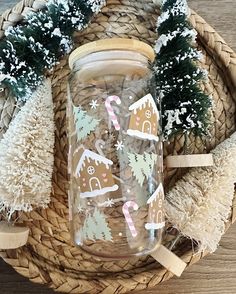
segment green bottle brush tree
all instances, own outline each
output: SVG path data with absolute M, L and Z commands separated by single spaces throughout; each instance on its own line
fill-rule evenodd
M 203 136 L 207 135 L 210 122 L 209 114 L 213 99 L 203 92 L 201 88 L 201 82 L 207 78 L 207 71 L 198 67 L 198 62 L 202 57 L 202 53 L 195 48 L 195 41 L 197 33 L 192 27 L 188 20 L 189 10 L 186 0 L 162 0 L 161 14 L 157 22 L 158 39 L 155 45 L 156 58 L 154 67 L 156 76 L 157 90 L 158 95 L 161 101 L 162 109 L 163 135 L 166 140 L 178 134 L 184 134 L 186 140 L 191 132 L 196 136 Z M 184 166 L 189 165 L 201 165 L 201 159 L 203 164 L 212 164 L 212 158 L 206 159 L 205 155 L 203 156 L 196 155 L 192 162 L 184 162 L 185 158 L 181 157 L 180 162 L 176 162 L 176 158 L 172 158 L 174 162 L 169 158 L 171 166 L 181 164 Z

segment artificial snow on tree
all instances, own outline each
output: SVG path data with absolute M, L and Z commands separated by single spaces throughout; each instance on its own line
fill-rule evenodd
M 51 182 L 54 158 L 53 154 L 54 142 L 54 118 L 52 97 L 51 90 L 51 82 L 47 79 L 34 93 L 31 98 L 25 104 L 12 122 L 0 143 L 0 211 L 6 211 L 9 218 L 16 211 L 29 211 L 36 207 L 46 207 L 50 200 Z
M 193 132 L 195 135 L 200 136 L 207 134 L 207 129 L 209 125 L 209 109 L 212 104 L 211 98 L 202 91 L 200 87 L 201 81 L 207 77 L 207 72 L 199 68 L 197 62 L 202 58 L 202 54 L 194 46 L 197 33 L 191 26 L 188 20 L 189 10 L 186 0 L 162 0 L 161 14 L 157 22 L 157 29 L 159 37 L 155 45 L 156 58 L 154 67 L 156 75 L 157 91 L 161 101 L 162 107 L 162 120 L 164 137 L 167 139 L 178 133 L 186 133 Z
M 105 215 L 96 208 L 95 209 L 93 214 L 88 214 L 85 219 L 83 227 L 80 232 L 80 237 L 84 240 L 94 240 L 92 241 L 99 240 L 103 240 L 112 241 L 112 238 L 111 231 L 106 221 L 105 216 Z
M 86 111 L 82 110 L 81 107 L 75 107 L 73 104 L 73 112 L 76 128 L 77 139 L 80 140 L 82 140 L 83 139 L 93 131 L 94 131 L 98 124 L 99 124 L 99 120 L 96 119 L 88 115 Z
M 233 198 L 235 193 L 236 171 L 235 167 L 236 149 L 236 132 L 231 137 L 216 147 L 212 152 L 215 164 L 213 167 L 193 168 L 180 180 L 175 185 L 166 196 L 166 214 L 170 222 L 179 230 L 181 234 L 198 242 L 200 246 L 200 250 L 208 250 L 212 252 L 216 250 L 220 240 L 225 231 L 225 224 L 230 216 Z
M 0 42 L 0 83 L 12 90 L 13 95 L 20 100 L 27 100 L 38 85 L 42 84 L 44 72 L 55 66 L 61 56 L 70 52 L 73 46 L 72 36 L 75 31 L 84 29 L 88 24 L 94 14 L 98 13 L 105 4 L 105 0 L 49 0 L 41 11 L 28 13 L 24 20 L 24 23 L 14 27 L 10 26 L 5 32 L 6 38 Z
M 154 166 L 154 165 L 157 160 L 157 155 L 153 153 L 149 154 L 145 152 L 143 153 L 145 154 L 129 153 L 128 154 L 129 162 L 129 166 L 130 166 L 135 177 L 140 185 L 141 186 L 142 186 L 146 176 L 146 178 L 151 177 Z

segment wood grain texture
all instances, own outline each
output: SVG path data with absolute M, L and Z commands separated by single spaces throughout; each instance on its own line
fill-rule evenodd
M 181 278 L 175 278 L 158 286 L 154 289 L 135 292 L 138 294 L 152 294 L 156 293 L 163 294 L 180 294 L 184 293 L 189 294 L 232 294 L 236 293 L 236 223 L 222 239 L 220 246 L 216 253 L 209 256 L 190 268 L 183 274 Z M 236 50 L 236 0 L 189 0 L 190 7 L 197 11 L 203 18 L 217 30 L 231 47 Z M 51 294 L 55 292 L 43 286 L 33 284 L 16 273 L 0 259 L 0 294 L 30 294 L 34 293 L 41 294 Z M 0 13 L 9 7 L 13 6 L 18 1 L 12 0 L 0 0 Z
M 236 293 L 236 225 L 233 225 L 222 239 L 220 246 L 216 252 L 203 259 L 198 263 L 187 269 L 181 277 L 182 278 L 174 278 L 157 286 L 155 289 L 146 290 L 139 292 L 135 292 L 138 294 L 152 294 L 156 293 L 163 294 L 218 294 L 218 293 L 225 294 L 232 294 Z

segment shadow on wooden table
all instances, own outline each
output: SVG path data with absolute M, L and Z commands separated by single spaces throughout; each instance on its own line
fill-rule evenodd
M 54 290 L 49 289 L 45 286 L 34 284 L 27 279 L 19 275 L 8 265 L 1 259 L 0 260 L 0 293 L 3 294 L 14 294 L 12 293 L 19 294 L 51 294 L 56 293 L 52 291 Z

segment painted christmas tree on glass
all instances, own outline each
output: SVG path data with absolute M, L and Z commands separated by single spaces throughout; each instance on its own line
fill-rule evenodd
M 151 177 L 154 166 L 154 165 L 157 160 L 157 155 L 153 153 L 149 154 L 145 152 L 143 153 L 145 154 L 129 153 L 128 154 L 129 162 L 129 166 L 130 166 L 135 177 L 140 185 L 141 186 L 142 186 L 146 176 L 146 178 Z
M 77 138 L 78 140 L 82 140 L 83 139 L 93 131 L 95 130 L 99 123 L 99 120 L 92 117 L 88 115 L 86 111 L 82 110 L 81 107 L 75 107 L 73 104 L 73 111 L 76 128 Z
M 96 208 L 95 209 L 93 214 L 88 214 L 84 222 L 83 228 L 82 228 L 80 232 L 80 236 L 82 240 L 90 240 L 94 241 L 97 240 L 101 240 L 112 241 L 112 238 L 111 231 L 105 218 L 105 215 Z
M 212 103 L 211 98 L 202 91 L 200 85 L 201 81 L 207 77 L 207 72 L 197 66 L 197 62 L 201 59 L 202 55 L 194 46 L 197 33 L 191 26 L 188 21 L 189 9 L 186 0 L 163 0 L 161 9 L 162 13 L 157 22 L 157 26 L 159 37 L 156 43 L 155 48 L 156 54 L 155 67 L 157 87 L 157 92 L 162 102 L 162 110 L 163 132 L 166 139 L 178 133 L 187 133 L 192 132 L 199 137 L 207 133 L 207 129 L 209 124 L 209 109 Z

